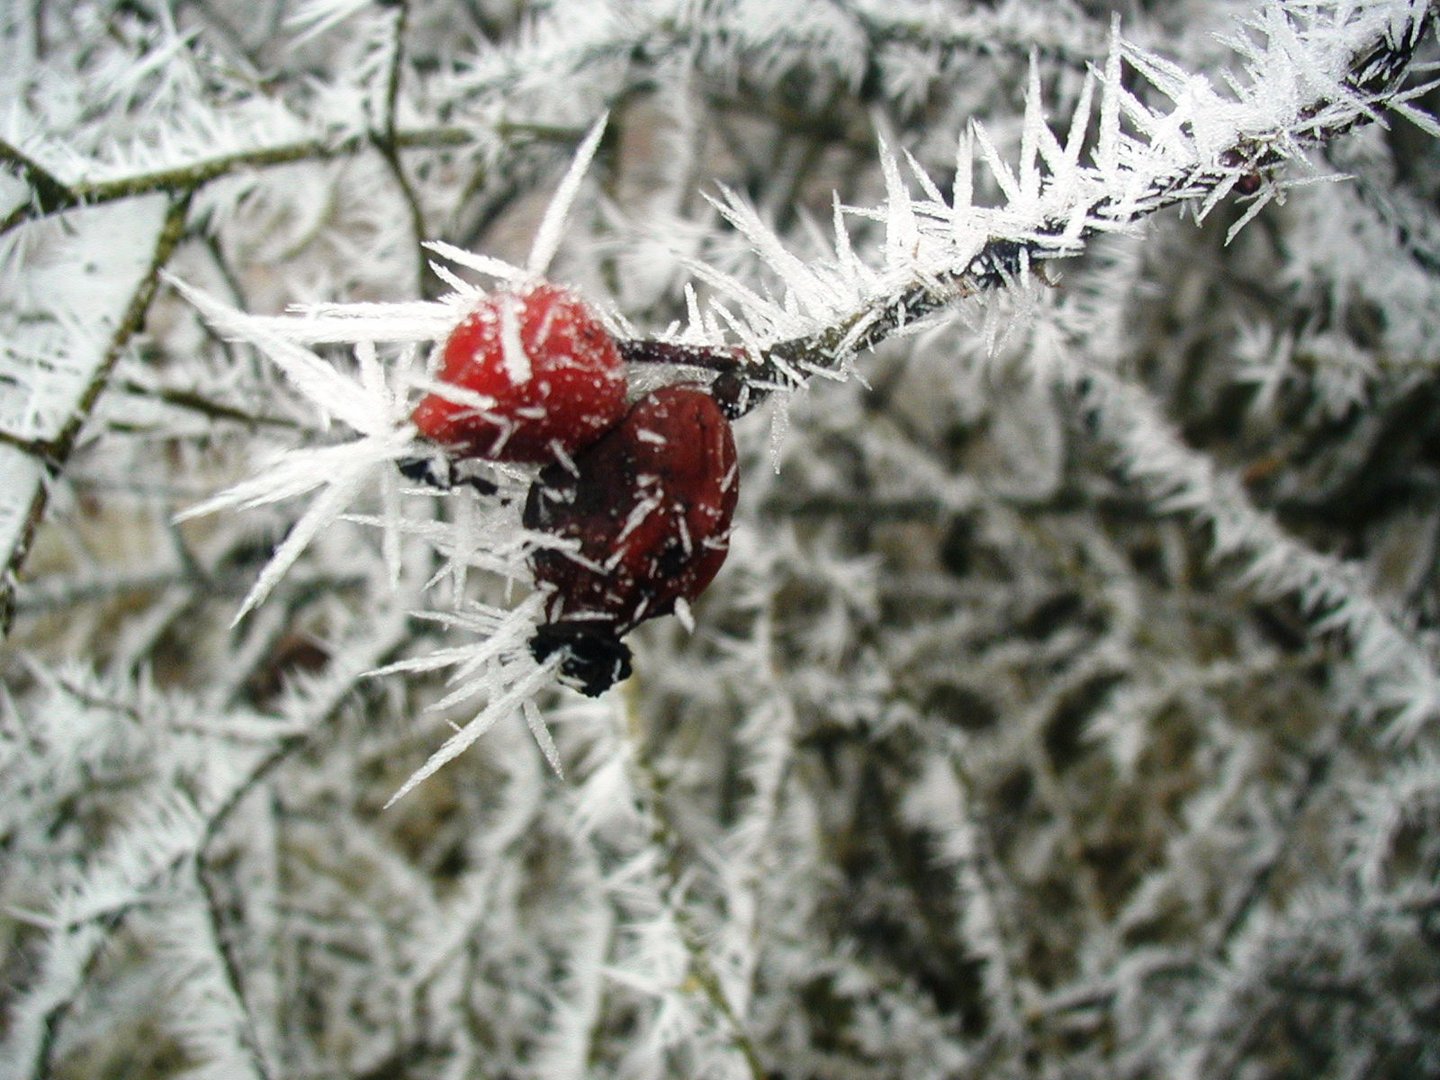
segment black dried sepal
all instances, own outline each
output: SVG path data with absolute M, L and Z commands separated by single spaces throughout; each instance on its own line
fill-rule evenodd
M 464 461 L 454 461 L 442 454 L 409 456 L 397 459 L 396 464 L 398 471 L 408 479 L 442 491 L 449 491 L 458 486 L 469 486 L 482 496 L 488 497 L 497 494 L 499 488 L 494 482 L 477 475 L 463 471 Z
M 610 627 L 600 624 L 562 621 L 539 626 L 530 642 L 530 650 L 537 662 L 543 662 L 559 650 L 564 652 L 559 670 L 567 683 L 590 697 L 597 697 L 616 683 L 629 677 L 632 671 L 631 652 Z
M 442 456 L 428 455 L 416 455 L 398 458 L 395 465 L 401 474 L 412 481 L 443 490 L 447 490 L 452 486 L 453 480 L 448 460 Z

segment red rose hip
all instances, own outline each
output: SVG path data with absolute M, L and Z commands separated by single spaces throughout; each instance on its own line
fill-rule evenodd
M 501 292 L 485 297 L 451 334 L 445 344 L 437 379 L 461 391 L 454 401 L 438 390 L 425 395 L 411 415 L 421 435 L 453 453 L 511 462 L 546 463 L 582 449 L 620 421 L 624 414 L 626 382 L 623 362 L 614 340 L 588 306 L 568 291 L 545 281 L 516 292 Z

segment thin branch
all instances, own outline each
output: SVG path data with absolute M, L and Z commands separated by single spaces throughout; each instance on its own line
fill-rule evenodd
M 195 882 L 204 900 L 206 920 L 213 946 L 220 959 L 225 983 L 237 1012 L 242 1018 L 238 1041 L 259 1080 L 270 1080 L 274 1074 L 268 1065 L 255 1028 L 254 1014 L 246 1002 L 243 964 L 225 928 L 225 918 L 220 898 L 213 877 L 214 872 L 208 854 L 202 850 L 194 861 L 194 874 Z
M 1269 843 L 1269 848 L 1251 870 L 1245 887 L 1226 915 L 1210 951 L 1213 958 L 1221 958 L 1226 954 L 1266 895 L 1276 872 L 1293 849 L 1292 840 L 1306 810 L 1324 786 L 1344 739 L 1354 720 L 1325 729 L 1319 745 L 1307 755 L 1302 775 L 1283 811 L 1283 817 Z
M 651 820 L 651 842 L 664 856 L 656 861 L 660 873 L 664 876 L 667 894 L 674 896 L 680 892 L 685 875 L 680 861 L 681 843 L 674 824 L 664 804 L 664 794 L 667 784 L 650 757 L 641 731 L 635 685 L 633 681 L 624 684 L 628 730 L 625 735 L 636 746 L 632 759 L 641 794 L 648 808 Z M 688 978 L 719 1016 L 728 1030 L 731 1043 L 744 1060 L 748 1073 L 756 1080 L 761 1080 L 768 1075 L 752 1037 L 731 1003 L 713 963 L 703 932 L 688 909 L 682 905 L 671 908 L 678 935 L 689 958 Z
M 906 45 L 946 55 L 1002 55 L 1022 61 L 1032 55 L 1050 59 L 1079 70 L 1104 57 L 1104 36 L 1069 3 L 1041 0 L 1048 21 L 1044 38 L 1021 32 L 1014 5 L 1005 5 L 997 13 L 981 9 L 958 15 L 941 6 L 916 10 L 898 6 L 893 12 L 879 5 L 871 7 L 858 6 L 848 0 L 829 0 L 863 30 L 873 50 L 896 45 Z M 1071 41 L 1065 41 L 1063 30 L 1071 35 Z
M 1208 198 L 1224 183 L 1233 183 L 1233 172 L 1221 167 L 1224 162 L 1247 163 L 1252 169 L 1264 170 L 1284 163 L 1280 146 L 1317 146 L 1374 120 L 1386 97 L 1396 93 L 1421 36 L 1433 23 L 1436 12 L 1427 8 L 1417 25 L 1357 51 L 1352 60 L 1346 86 L 1369 105 L 1322 120 L 1330 99 L 1317 99 L 1297 109 L 1294 122 L 1285 129 L 1241 132 L 1233 144 L 1213 159 L 1151 175 L 1142 192 L 1117 194 L 1127 188 L 1125 177 L 1137 173 L 1134 166 L 1120 165 L 1101 196 L 1044 216 L 1025 229 L 1018 225 L 1006 236 L 991 236 L 964 266 L 954 267 L 871 300 L 834 323 L 815 332 L 762 347 L 761 362 L 742 369 L 751 390 L 746 408 L 752 408 L 774 391 L 794 388 L 807 380 L 806 371 L 840 369 L 854 357 L 959 299 L 1011 285 L 1041 261 L 1074 256 L 1089 239 L 1170 207 Z M 1076 232 L 1071 225 L 1077 214 L 1083 214 L 1085 225 Z
M 78 438 L 110 376 L 132 339 L 143 330 L 150 306 L 157 292 L 161 273 L 184 236 L 191 195 L 187 193 L 173 200 L 158 234 L 149 265 L 132 296 L 102 358 L 71 414 L 56 436 L 28 448 L 41 458 L 52 476 L 63 470 L 74 450 Z M 37 488 L 0 583 L 0 637 L 7 635 L 13 620 L 13 578 L 24 562 L 48 503 L 49 489 L 43 484 Z
M 211 182 L 246 171 L 317 161 L 328 161 L 355 156 L 378 146 L 373 132 L 331 142 L 314 138 L 253 148 L 168 168 L 108 180 L 64 182 L 45 172 L 54 185 L 38 205 L 27 203 L 0 222 L 0 236 L 21 224 L 70 209 L 101 204 L 162 192 L 176 195 L 193 194 Z M 387 140 L 397 151 L 460 149 L 475 144 L 476 132 L 471 126 L 439 125 L 397 130 Z M 570 146 L 582 139 L 585 130 L 549 124 L 503 121 L 494 124 L 491 133 L 502 140 Z M 0 150 L 0 160 L 19 161 Z
M 405 38 L 409 20 L 409 0 L 396 0 L 390 59 L 387 72 L 381 129 L 373 138 L 376 146 L 398 186 L 409 214 L 416 253 L 416 295 L 423 295 L 427 278 L 427 260 L 422 244 L 430 236 L 419 198 L 404 169 L 399 152 L 400 146 L 397 128 L 397 108 L 405 58 Z
M 32 176 L 25 177 L 36 187 L 37 200 L 14 211 L 0 223 L 0 235 L 25 222 L 78 207 L 102 204 L 154 193 L 191 194 L 215 180 L 249 170 L 351 157 L 376 145 L 371 137 L 358 135 L 332 144 L 315 138 L 254 148 L 174 167 L 103 181 L 78 181 L 67 184 L 46 173 L 51 184 L 43 195 Z M 396 150 L 458 148 L 474 143 L 474 131 L 454 125 L 396 131 L 391 141 Z M 502 135 L 520 135 L 546 140 L 554 136 L 550 129 L 500 124 L 495 130 Z M 16 160 L 1 148 L 0 160 Z
M 13 225 L 35 213 L 47 214 L 71 205 L 71 189 L 37 162 L 7 141 L 0 139 L 0 161 L 18 167 L 22 179 L 30 185 L 34 196 L 32 202 L 19 206 L 0 222 L 0 236 L 9 230 Z
M 162 387 L 148 386 L 133 380 L 127 380 L 117 385 L 116 390 L 162 402 L 173 407 L 193 412 L 212 420 L 238 423 L 253 428 L 267 427 L 288 430 L 302 430 L 305 425 L 288 418 L 253 412 L 215 400 L 195 390 L 177 387 Z M 32 452 L 43 453 L 43 447 L 37 447 L 33 441 L 26 440 L 24 447 Z

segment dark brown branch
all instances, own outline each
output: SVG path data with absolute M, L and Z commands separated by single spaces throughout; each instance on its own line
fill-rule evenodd
M 695 345 L 651 339 L 624 339 L 616 342 L 623 361 L 632 364 L 661 364 L 696 367 L 721 372 L 734 370 L 745 362 L 744 350 L 736 348 Z

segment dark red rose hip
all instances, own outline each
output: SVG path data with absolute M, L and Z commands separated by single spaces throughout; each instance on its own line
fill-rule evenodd
M 548 620 L 533 646 L 539 657 L 564 646 L 571 652 L 569 674 L 578 675 L 588 692 L 599 693 L 628 671 L 628 653 L 618 639 L 646 619 L 672 613 L 678 600 L 694 600 L 713 579 L 726 558 L 738 490 L 738 471 L 734 438 L 728 420 L 710 394 L 690 386 L 663 387 L 639 400 L 616 427 L 574 458 L 574 473 L 559 464 L 547 467 L 531 490 L 523 516 L 527 527 L 578 544 L 578 551 L 541 548 L 532 556 L 536 581 L 552 588 Z
M 453 331 L 445 344 L 437 380 L 483 398 L 483 402 L 450 400 L 440 391 L 425 395 L 411 415 L 420 434 L 456 455 L 470 455 L 504 461 L 543 463 L 577 452 L 619 422 L 625 412 L 625 369 L 614 340 L 590 309 L 570 292 L 545 281 L 517 292 L 501 292 L 485 297 Z

